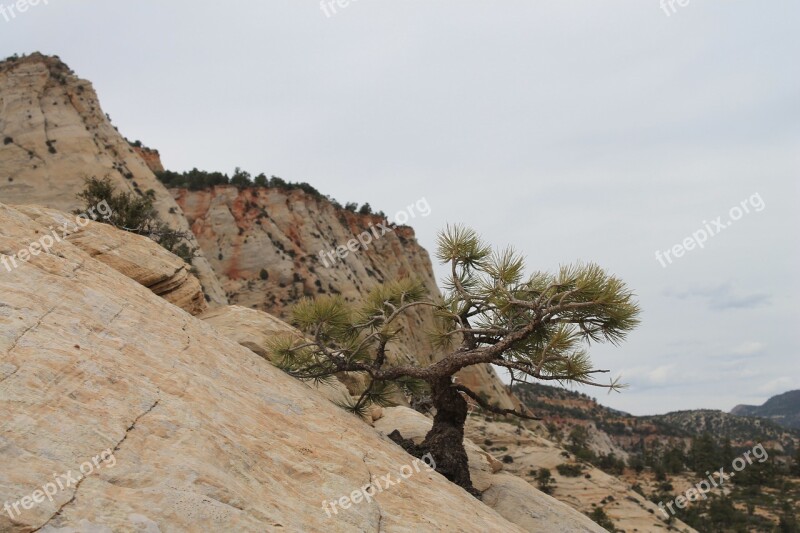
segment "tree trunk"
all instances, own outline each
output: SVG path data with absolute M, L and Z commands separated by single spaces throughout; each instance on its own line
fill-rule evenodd
M 480 494 L 472 485 L 466 451 L 464 447 L 464 428 L 468 412 L 468 403 L 454 387 L 450 375 L 433 382 L 431 388 L 433 404 L 436 410 L 432 429 L 428 433 L 420 446 L 432 455 L 436 465 L 436 470 L 452 482 L 460 486 L 480 499 Z

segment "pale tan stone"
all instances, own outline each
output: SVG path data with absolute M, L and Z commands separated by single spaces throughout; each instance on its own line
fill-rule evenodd
M 263 357 L 268 358 L 270 343 L 277 335 L 287 335 L 302 338 L 302 333 L 285 322 L 265 312 L 236 305 L 218 307 L 203 314 L 200 318 L 213 326 L 226 336 Z
M 482 495 L 484 503 L 494 509 L 500 514 L 527 531 L 546 531 L 540 528 L 540 524 L 559 524 L 550 531 L 561 533 L 597 532 L 601 533 L 607 531 L 582 514 L 575 512 L 572 508 L 552 497 L 538 491 L 522 479 L 516 476 L 506 473 L 500 473 L 492 476 L 492 485 Z M 532 491 L 538 492 L 537 497 L 531 498 Z
M 384 408 L 380 406 L 374 404 L 369 406 L 369 416 L 372 422 L 374 422 L 380 419 L 384 416 Z
M 98 98 L 90 82 L 79 78 L 56 57 L 33 54 L 15 61 L 0 62 L 0 93 L 2 100 L 0 115 L 4 136 L 0 146 L 0 201 L 9 204 L 35 204 L 68 212 L 84 207 L 76 195 L 84 189 L 84 179 L 90 177 L 103 178 L 108 177 L 117 189 L 135 194 L 144 194 L 151 189 L 155 196 L 154 204 L 162 219 L 178 231 L 188 231 L 189 227 L 179 207 L 142 158 L 114 127 L 100 106 Z M 216 277 L 201 251 L 192 263 L 213 306 L 229 303 Z M 199 250 L 197 242 L 191 237 L 190 244 Z
M 270 343 L 278 336 L 288 336 L 300 339 L 304 338 L 300 331 L 281 320 L 265 312 L 234 305 L 217 308 L 204 314 L 200 318 L 215 327 L 220 333 L 264 358 L 270 361 Z M 351 397 L 348 388 L 333 375 L 329 380 L 316 384 L 312 382 L 304 382 L 308 386 L 317 390 L 333 404 L 340 406 L 350 403 Z M 374 416 L 372 410 L 369 416 Z
M 202 313 L 208 308 L 201 285 L 186 263 L 148 238 L 117 229 L 107 224 L 91 221 L 87 222 L 85 227 L 80 227 L 75 215 L 48 208 L 28 205 L 15 208 L 48 228 L 53 227 L 59 237 L 68 231 L 67 240 L 91 256 L 144 286 L 168 301 L 194 315 Z

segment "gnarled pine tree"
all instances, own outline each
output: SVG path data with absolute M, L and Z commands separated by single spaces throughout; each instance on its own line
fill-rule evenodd
M 442 299 L 433 299 L 421 284 L 405 279 L 382 285 L 370 293 L 361 304 L 349 304 L 336 295 L 301 301 L 293 308 L 293 323 L 308 336 L 305 340 L 286 338 L 277 340 L 272 348 L 274 358 L 285 371 L 301 379 L 325 380 L 339 373 L 355 373 L 366 377 L 363 393 L 348 407 L 362 414 L 370 403 L 387 404 L 397 387 L 409 393 L 421 387 L 428 387 L 435 412 L 433 427 L 418 447 L 395 432 L 392 438 L 416 456 L 431 452 L 438 472 L 477 496 L 471 482 L 463 440 L 468 408 L 467 397 L 489 412 L 535 419 L 531 414 L 496 407 L 463 385 L 455 383 L 453 376 L 467 366 L 488 363 L 507 368 L 512 381 L 541 380 L 583 384 L 616 389 L 621 386 L 615 379 L 603 384 L 595 380 L 596 375 L 607 371 L 594 368 L 585 349 L 592 341 L 618 343 L 638 324 L 639 308 L 626 285 L 593 263 L 563 267 L 555 274 L 540 272 L 524 277 L 524 260 L 511 249 L 495 253 L 469 228 L 459 226 L 449 227 L 439 235 L 437 259 L 450 266 Z M 417 305 L 434 308 L 439 329 L 430 333 L 434 347 L 447 353 L 427 367 L 400 363 L 387 356 L 387 344 L 401 332 L 396 320 Z

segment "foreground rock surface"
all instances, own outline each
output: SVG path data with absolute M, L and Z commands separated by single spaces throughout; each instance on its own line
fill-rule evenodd
M 267 313 L 235 305 L 217 308 L 198 317 L 211 325 L 226 337 L 249 349 L 266 360 L 270 359 L 269 348 L 271 340 L 277 335 L 303 337 L 302 333 L 290 325 Z M 305 385 L 318 391 L 330 401 L 337 405 L 345 403 L 350 399 L 350 394 L 346 386 L 333 376 L 330 381 L 314 384 L 310 382 L 304 382 Z M 370 412 L 372 418 L 376 419 L 380 417 L 382 412 L 381 407 L 373 406 Z
M 401 467 L 412 462 L 405 452 L 310 389 L 280 372 L 260 357 L 65 241 L 49 253 L 39 255 L 10 272 L 0 272 L 0 451 L 4 467 L 0 472 L 0 502 L 18 503 L 53 480 L 55 475 L 79 475 L 81 466 L 107 449 L 115 457 L 75 483 L 16 515 L 0 514 L 0 532 L 56 531 L 523 531 L 434 472 L 422 470 L 376 494 L 373 501 L 359 503 L 328 518 L 321 502 L 338 499 L 388 473 L 397 482 Z M 22 213 L 0 204 L 0 253 L 11 254 L 37 239 L 44 228 Z

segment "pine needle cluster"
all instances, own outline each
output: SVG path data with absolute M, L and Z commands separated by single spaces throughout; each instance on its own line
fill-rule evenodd
M 345 406 L 363 416 L 370 404 L 389 405 L 397 394 L 422 394 L 432 384 L 470 365 L 490 363 L 507 369 L 513 382 L 533 379 L 593 385 L 616 390 L 623 386 L 616 380 L 600 384 L 594 376 L 608 371 L 596 369 L 587 352 L 592 342 L 620 343 L 639 322 L 639 307 L 625 283 L 591 262 L 562 266 L 558 271 L 525 273 L 525 259 L 511 248 L 494 250 L 471 229 L 459 225 L 447 227 L 439 236 L 436 257 L 449 268 L 442 297 L 432 296 L 418 279 L 402 279 L 376 287 L 360 303 L 349 303 L 339 296 L 324 296 L 299 302 L 293 309 L 292 322 L 307 336 L 302 340 L 287 337 L 276 339 L 272 347 L 273 360 L 288 373 L 303 380 L 325 381 L 342 372 L 364 375 L 364 389 Z M 433 348 L 447 354 L 431 365 L 403 364 L 402 359 L 389 357 L 387 346 L 403 331 L 397 320 L 413 308 L 423 306 L 433 309 L 436 328 L 427 332 Z M 490 411 L 530 416 L 489 406 L 480 396 L 460 385 L 456 388 Z

